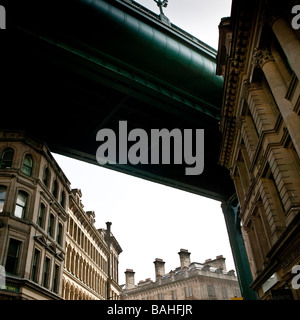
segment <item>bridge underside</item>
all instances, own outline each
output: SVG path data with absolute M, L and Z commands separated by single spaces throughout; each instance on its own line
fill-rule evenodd
M 176 58 L 166 59 L 158 50 L 141 43 L 134 42 L 134 37 L 122 27 L 118 28 L 103 16 L 91 15 L 89 19 L 83 19 L 79 16 L 85 11 L 91 12 L 89 5 L 83 6 L 84 1 L 77 1 L 80 5 L 72 7 L 72 11 L 63 6 L 55 8 L 55 1 L 50 1 L 48 6 L 35 8 L 30 6 L 30 1 L 17 9 L 12 5 L 15 1 L 11 0 L 7 5 L 7 29 L 1 38 L 2 45 L 1 74 L 3 82 L 1 90 L 1 129 L 23 129 L 47 143 L 51 151 L 98 165 L 95 153 L 100 144 L 96 139 L 96 133 L 103 128 L 111 128 L 117 133 L 119 121 L 124 120 L 128 122 L 128 129 L 141 128 L 148 132 L 152 129 L 204 129 L 205 134 L 204 153 L 204 172 L 200 175 L 189 176 L 185 174 L 185 164 L 179 165 L 105 165 L 111 169 L 222 201 L 228 199 L 235 191 L 227 169 L 217 165 L 221 138 L 218 128 L 222 89 L 212 85 L 204 86 L 212 79 L 197 77 L 192 64 L 190 70 Z M 166 28 L 171 29 L 147 17 L 141 16 L 120 1 L 115 1 L 117 8 L 146 24 L 184 45 L 187 49 L 200 52 L 199 48 Z M 205 59 L 214 61 L 208 49 L 203 55 Z M 89 32 L 94 28 L 102 31 L 98 34 Z M 97 1 L 110 5 L 112 1 Z M 129 21 L 125 15 L 124 21 Z

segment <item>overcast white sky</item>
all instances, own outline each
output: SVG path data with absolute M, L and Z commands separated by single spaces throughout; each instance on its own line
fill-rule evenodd
M 230 16 L 231 10 L 231 0 L 169 0 L 167 8 L 163 8 L 165 15 L 169 18 L 172 23 L 185 30 L 209 45 L 216 49 L 218 45 L 218 28 L 221 18 Z M 160 10 L 154 0 L 134 0 L 137 2 L 150 9 L 158 14 Z
M 128 268 L 135 270 L 135 282 L 149 278 L 155 279 L 153 260 L 160 258 L 166 262 L 164 271 L 168 272 L 180 265 L 178 253 L 181 248 L 190 250 L 192 261 L 203 262 L 207 259 L 222 255 L 226 258 L 227 270 L 235 269 L 233 261 L 224 219 L 219 202 L 192 194 L 167 187 L 123 174 L 104 168 L 54 154 L 56 160 L 70 181 L 71 187 L 81 189 L 83 194 L 82 201 L 86 211 L 93 210 L 96 214 L 96 228 L 106 228 L 105 222 L 112 221 L 112 231 L 123 250 L 119 259 L 119 284 L 125 283 L 124 271 Z M 222 17 L 230 16 L 231 0 L 169 0 L 169 5 L 164 10 L 166 16 L 175 24 L 216 49 L 218 42 L 218 25 Z M 138 2 L 159 14 L 159 10 L 154 0 L 139 0 Z

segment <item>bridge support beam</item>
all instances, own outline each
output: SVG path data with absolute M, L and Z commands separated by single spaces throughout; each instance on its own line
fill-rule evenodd
M 224 216 L 230 243 L 232 251 L 233 257 L 242 294 L 243 298 L 246 300 L 257 300 L 257 296 L 256 292 L 249 287 L 253 280 L 248 259 L 244 242 L 240 226 L 239 209 L 239 205 L 236 194 L 226 202 L 221 203 L 222 209 Z

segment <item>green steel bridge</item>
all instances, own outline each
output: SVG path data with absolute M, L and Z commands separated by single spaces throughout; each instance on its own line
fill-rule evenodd
M 10 0 L 4 2 L 7 15 L 7 28 L 1 32 L 1 128 L 24 130 L 46 142 L 51 151 L 97 165 L 96 151 L 100 144 L 96 140 L 96 133 L 104 127 L 118 132 L 119 121 L 127 121 L 128 129 L 141 128 L 148 132 L 152 129 L 204 129 L 204 172 L 200 175 L 185 175 L 185 164 L 142 164 L 136 165 L 106 164 L 107 168 L 221 201 L 240 284 L 245 299 L 254 298 L 249 286 L 252 281 L 248 262 L 241 235 L 234 187 L 228 171 L 217 164 L 222 136 L 219 131 L 220 111 L 222 101 L 223 79 L 216 75 L 216 51 L 190 34 L 174 25 L 162 14 L 158 15 L 131 0 L 68 0 L 22 1 Z

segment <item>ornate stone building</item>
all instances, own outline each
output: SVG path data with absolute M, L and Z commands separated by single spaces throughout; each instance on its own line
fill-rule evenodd
M 300 118 L 300 30 L 293 29 L 292 24 L 293 17 L 292 10 L 297 1 L 233 0 L 232 5 L 231 17 L 222 19 L 219 27 L 220 31 L 217 73 L 224 76 L 224 90 L 220 129 L 223 134 L 223 138 L 219 162 L 228 169 L 234 182 L 239 203 L 239 217 L 241 221 L 242 230 L 253 279 L 250 287 L 257 292 L 260 299 L 300 299 L 300 292 L 292 285 L 295 275 L 292 271 L 293 267 L 300 264 Z
M 180 261 L 180 267 L 165 274 L 165 262 L 161 259 L 154 260 L 156 278 L 154 282 L 149 278 L 144 281 L 141 281 L 135 286 L 134 273 L 133 269 L 127 269 L 125 273 L 126 279 L 126 284 L 123 288 L 121 295 L 121 299 L 126 300 L 229 300 L 232 298 L 241 296 L 238 281 L 233 270 L 226 271 L 225 257 L 221 256 L 217 256 L 214 260 L 208 259 L 203 263 L 195 262 L 191 263 L 190 258 L 190 254 L 186 249 L 181 249 L 179 253 Z
M 66 237 L 66 258 L 63 279 L 63 284 L 62 295 L 65 300 L 103 300 L 110 299 L 114 300 L 119 299 L 119 294 L 121 289 L 118 284 L 118 258 L 122 250 L 120 246 L 111 232 L 111 223 L 107 221 L 107 229 L 99 229 L 98 231 L 94 225 L 95 221 L 95 213 L 91 211 L 84 212 L 81 200 L 81 190 L 76 189 L 72 189 L 69 202 L 69 216 Z
M 111 232 L 111 223 L 107 222 L 107 229 L 97 229 L 94 225 L 95 214 L 91 211 L 85 212 L 80 199 L 82 193 L 77 189 L 70 189 L 70 183 L 58 165 L 45 144 L 19 131 L 0 131 L 0 299 L 34 299 L 39 300 L 66 299 L 70 300 L 81 299 L 118 299 L 121 290 L 118 284 L 118 256 L 123 251 Z
M 70 183 L 44 144 L 19 132 L 0 131 L 0 263 L 5 269 L 5 282 L 0 289 L 0 299 L 8 298 L 31 299 L 61 299 L 62 281 L 62 275 L 64 266 L 65 238 L 68 214 Z

